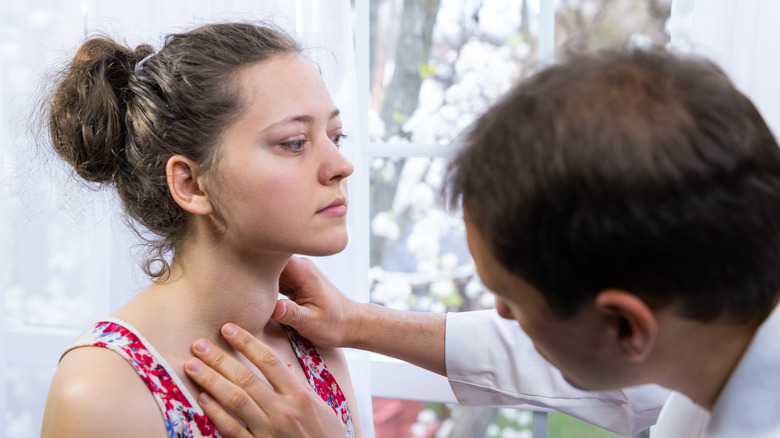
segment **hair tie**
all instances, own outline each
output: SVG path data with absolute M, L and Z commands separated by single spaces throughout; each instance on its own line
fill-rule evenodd
M 141 60 L 135 65 L 134 72 L 136 75 L 141 73 L 142 72 L 144 63 L 155 55 L 155 53 L 151 53 L 145 57 Z

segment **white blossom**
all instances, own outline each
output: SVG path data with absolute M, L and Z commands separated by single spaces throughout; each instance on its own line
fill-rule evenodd
M 474 274 L 467 284 L 464 292 L 466 296 L 470 299 L 475 299 L 481 294 L 486 293 L 487 289 L 481 281 L 478 275 Z
M 412 208 L 416 211 L 425 211 L 429 210 L 434 206 L 436 199 L 436 195 L 431 187 L 424 183 L 417 183 L 411 191 L 408 201 L 411 208 Z
M 458 257 L 454 254 L 450 252 L 443 254 L 440 258 L 439 262 L 442 269 L 446 272 L 452 271 L 456 266 L 458 262 Z
M 380 116 L 375 109 L 369 107 L 368 114 L 368 131 L 369 141 L 374 142 L 380 141 L 385 137 L 386 133 L 386 128 L 384 123 Z
M 442 303 L 437 301 L 430 307 L 430 311 L 433 312 L 439 313 L 443 313 L 447 310 L 445 305 Z
M 418 263 L 432 263 L 435 267 L 437 264 L 437 259 L 440 249 L 440 241 L 442 234 L 439 225 L 427 217 L 415 223 L 411 234 L 408 238 L 406 244 L 406 248 L 415 258 Z
M 441 425 L 436 434 L 436 438 L 444 438 L 449 436 L 452 431 L 454 424 L 453 420 L 448 418 L 443 421 Z
M 495 306 L 495 296 L 493 293 L 487 292 L 485 293 L 484 293 L 480 296 L 479 303 L 482 308 L 494 308 Z
M 376 214 L 371 223 L 372 232 L 375 236 L 382 237 L 392 240 L 398 239 L 400 235 L 400 229 L 393 219 L 393 215 L 392 211 L 384 211 Z
M 446 298 L 456 293 L 456 289 L 454 283 L 448 279 L 434 281 L 430 286 L 430 291 L 433 296 L 439 298 Z
M 418 423 L 427 424 L 431 423 L 436 420 L 437 416 L 433 410 L 429 409 L 424 409 L 418 413 L 417 420 Z
M 383 303 L 388 307 L 401 310 L 408 310 L 408 305 L 407 300 L 412 291 L 409 283 L 400 276 L 396 275 L 388 275 L 383 278 L 383 281 L 376 283 L 372 291 L 372 301 L 376 302 Z

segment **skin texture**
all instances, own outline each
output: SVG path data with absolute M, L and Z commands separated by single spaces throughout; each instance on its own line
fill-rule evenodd
M 243 86 L 246 110 L 223 134 L 216 165 L 209 173 L 190 160 L 178 155 L 171 158 L 167 167 L 168 187 L 177 204 L 189 214 L 190 221 L 185 241 L 172 262 L 170 275 L 152 284 L 111 315 L 133 324 L 173 367 L 190 393 L 196 396 L 203 390 L 184 371 L 185 363 L 193 356 L 190 347 L 196 338 L 221 349 L 230 360 L 257 374 L 256 381 L 266 385 L 274 379 L 270 373 L 264 378 L 256 366 L 222 337 L 222 326 L 232 320 L 269 347 L 290 380 L 298 385 L 296 412 L 311 418 L 329 418 L 332 426 L 341 427 L 333 411 L 323 402 L 312 397 L 304 374 L 280 324 L 269 319 L 276 303 L 280 273 L 293 253 L 321 255 L 337 253 L 345 247 L 346 178 L 354 169 L 338 150 L 343 128 L 337 111 L 318 72 L 302 56 L 278 56 L 242 69 L 235 78 Z M 161 414 L 151 394 L 129 364 L 113 352 L 92 346 L 69 351 L 60 363 L 51 388 L 43 422 L 42 437 L 167 436 Z M 318 349 L 352 406 L 356 406 L 346 364 L 341 351 L 324 347 Z M 353 407 L 352 412 L 357 437 L 360 433 L 358 414 Z M 267 433 L 262 436 L 286 436 L 279 430 Z

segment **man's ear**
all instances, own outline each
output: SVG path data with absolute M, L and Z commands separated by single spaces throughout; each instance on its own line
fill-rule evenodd
M 616 289 L 605 289 L 597 294 L 595 301 L 597 310 L 610 317 L 615 323 L 614 332 L 615 340 L 621 351 L 628 360 L 635 363 L 643 362 L 650 354 L 655 346 L 658 335 L 658 324 L 654 313 L 645 301 L 633 294 L 624 290 Z
M 213 207 L 208 196 L 201 185 L 202 178 L 199 174 L 199 166 L 191 160 L 181 155 L 175 155 L 168 159 L 166 167 L 166 174 L 169 189 L 176 203 L 186 211 L 198 215 L 207 215 L 213 213 Z

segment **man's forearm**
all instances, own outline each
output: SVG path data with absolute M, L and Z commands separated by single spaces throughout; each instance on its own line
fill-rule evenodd
M 371 351 L 400 359 L 442 375 L 446 375 L 445 356 L 444 352 L 445 342 L 446 314 L 423 312 L 416 312 L 396 310 L 370 303 L 358 304 L 356 317 L 361 321 L 355 324 L 357 328 L 345 346 Z

